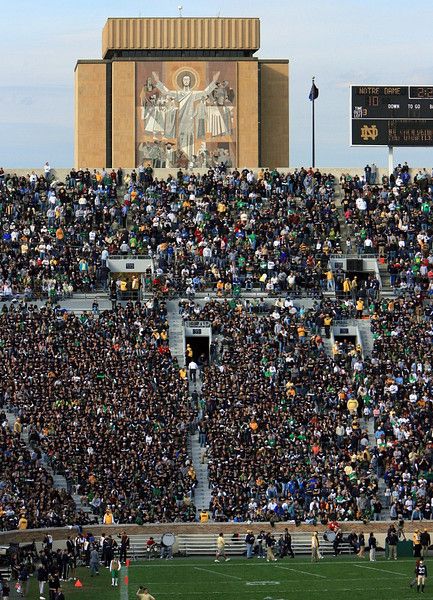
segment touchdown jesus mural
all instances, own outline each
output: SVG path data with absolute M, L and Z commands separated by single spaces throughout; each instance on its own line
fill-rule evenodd
M 150 164 L 154 167 L 183 168 L 212 167 L 224 162 L 229 168 L 236 165 L 236 64 L 232 62 L 137 62 L 136 67 L 136 164 Z

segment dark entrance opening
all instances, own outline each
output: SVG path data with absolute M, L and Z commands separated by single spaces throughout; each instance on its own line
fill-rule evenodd
M 200 366 L 209 363 L 209 336 L 186 336 L 185 341 L 185 345 L 189 344 L 191 346 L 193 353 L 193 360 Z
M 369 276 L 374 275 L 374 273 L 370 271 L 364 269 L 364 259 L 347 259 L 346 264 L 346 268 L 345 275 L 351 280 L 356 276 L 359 283 L 367 281 Z
M 352 281 L 355 276 L 357 277 L 358 283 L 358 287 L 361 282 L 366 282 L 370 276 L 371 276 L 375 274 L 373 272 L 365 271 L 346 271 L 345 274 L 348 278 Z
M 334 340 L 340 344 L 342 344 L 341 351 L 345 354 L 349 351 L 356 347 L 357 341 L 357 339 L 355 335 L 335 335 L 334 333 Z

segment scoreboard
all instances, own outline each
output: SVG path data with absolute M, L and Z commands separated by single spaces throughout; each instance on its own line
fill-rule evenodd
M 375 86 L 351 85 L 351 144 L 363 146 L 367 145 L 380 146 L 433 146 L 433 86 Z

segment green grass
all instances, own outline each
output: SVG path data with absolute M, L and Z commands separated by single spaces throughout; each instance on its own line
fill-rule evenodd
M 101 567 L 99 578 L 90 578 L 88 569 L 77 569 L 77 575 L 83 584 L 83 588 L 75 588 L 71 582 L 62 585 L 67 600 L 136 600 L 136 592 L 139 585 L 145 585 L 157 600 L 358 600 L 397 600 L 419 597 L 416 591 L 409 588 L 415 563 L 413 559 L 401 559 L 392 562 L 379 558 L 375 564 L 355 557 L 335 559 L 328 557 L 316 564 L 311 564 L 307 557 L 292 559 L 286 558 L 275 563 L 268 563 L 264 560 L 233 559 L 227 563 L 215 564 L 212 557 L 205 558 L 200 557 L 168 561 L 132 562 L 128 571 L 129 585 L 125 586 L 124 579 L 126 572 L 122 567 L 122 577 L 117 588 L 112 588 L 109 571 Z M 427 581 L 425 597 L 432 597 L 433 587 L 433 572 L 432 579 Z M 38 598 L 36 582 L 32 581 L 29 598 Z M 428 569 L 432 569 L 430 562 L 427 558 Z

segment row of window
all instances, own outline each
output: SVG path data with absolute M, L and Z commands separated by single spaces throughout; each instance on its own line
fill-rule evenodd
M 105 59 L 122 58 L 138 58 L 149 57 L 156 58 L 179 57 L 224 57 L 241 58 L 253 56 L 255 50 L 111 50 L 107 52 Z

